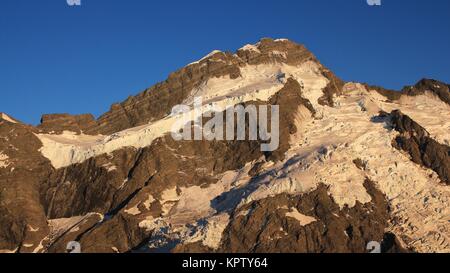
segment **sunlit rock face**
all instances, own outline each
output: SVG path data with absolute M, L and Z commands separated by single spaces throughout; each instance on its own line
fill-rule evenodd
M 65 114 L 44 115 L 41 124 L 35 127 L 24 124 L 7 114 L 0 114 L 0 252 L 65 252 L 70 241 L 79 241 L 84 252 L 366 252 L 368 242 L 379 242 L 383 252 L 450 252 L 450 218 L 449 160 L 450 122 L 449 85 L 433 80 L 423 80 L 398 92 L 360 83 L 345 83 L 324 66 L 303 46 L 285 39 L 264 39 L 255 44 L 242 46 L 236 53 L 216 51 L 170 75 L 167 80 L 115 105 L 98 119 L 88 114 L 76 116 Z M 171 109 L 178 104 L 193 106 L 196 97 L 202 97 L 204 105 L 215 105 L 223 112 L 227 106 L 279 106 L 279 147 L 274 151 L 261 151 L 262 140 L 197 141 L 193 140 L 175 141 L 171 135 L 171 129 L 176 121 Z M 244 128 L 251 127 L 247 120 Z

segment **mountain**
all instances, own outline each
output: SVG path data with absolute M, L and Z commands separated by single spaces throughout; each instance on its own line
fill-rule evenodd
M 449 85 L 435 80 L 425 79 L 412 86 L 396 91 L 354 82 L 344 82 L 322 64 L 306 47 L 285 39 L 263 39 L 256 44 L 244 46 L 235 53 L 215 51 L 171 74 L 166 80 L 118 104 L 97 119 L 89 114 L 75 116 L 67 114 L 44 115 L 39 126 L 29 126 L 5 114 L 0 114 L 0 252 L 66 252 L 68 242 L 78 241 L 84 252 L 365 252 L 368 242 L 379 242 L 383 252 L 450 252 L 450 114 Z M 230 106 L 255 107 L 261 115 L 261 106 L 279 107 L 279 149 L 262 151 L 265 141 L 252 139 L 249 133 L 244 140 L 175 140 L 170 131 L 180 116 L 173 112 L 177 105 L 194 106 L 198 96 L 204 101 L 199 114 L 211 113 L 211 107 L 224 114 Z M 245 129 L 251 129 L 250 117 L 244 121 Z M 207 122 L 213 118 L 200 116 Z

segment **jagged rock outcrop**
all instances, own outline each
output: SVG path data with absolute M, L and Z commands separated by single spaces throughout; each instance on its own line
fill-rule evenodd
M 315 110 L 309 100 L 302 97 L 302 88 L 298 82 L 291 78 L 289 78 L 283 88 L 268 101 L 272 105 L 279 105 L 280 109 L 280 122 L 279 126 L 280 130 L 279 134 L 280 136 L 280 144 L 277 150 L 267 155 L 269 160 L 277 161 L 284 158 L 284 155 L 290 147 L 290 136 L 298 132 L 297 130 L 295 117 L 300 106 L 307 108 L 312 116 L 315 114 Z
M 322 185 L 315 191 L 299 196 L 280 195 L 255 202 L 241 208 L 235 212 L 230 224 L 225 231 L 219 252 L 230 253 L 345 253 L 351 252 L 364 253 L 368 251 L 365 246 L 372 240 L 381 242 L 383 253 L 390 252 L 394 253 L 410 252 L 401 246 L 395 236 L 389 233 L 385 233 L 389 217 L 388 213 L 389 209 L 385 198 L 368 179 L 365 184 L 374 201 L 369 205 L 359 204 L 355 207 L 341 209 L 332 199 L 327 192 L 326 186 Z M 212 250 L 197 243 L 185 245 L 178 245 L 174 252 L 207 252 Z
M 237 56 L 249 65 L 256 65 L 279 62 L 288 64 L 289 65 L 299 65 L 305 62 L 310 61 L 318 62 L 315 56 L 303 45 L 297 44 L 288 40 L 283 39 L 275 40 L 269 38 L 265 38 L 255 45 L 247 45 L 237 51 Z
M 325 88 L 323 90 L 324 95 L 323 96 L 319 98 L 319 104 L 326 106 L 334 107 L 334 102 L 333 98 L 342 94 L 343 88 L 345 83 L 340 79 L 333 73 L 327 69 L 324 69 L 322 72 L 325 77 L 329 80 L 329 82 Z
M 397 101 L 403 96 L 413 96 L 426 95 L 428 92 L 436 96 L 441 100 L 446 103 L 450 105 L 450 92 L 449 85 L 445 83 L 436 80 L 428 79 L 422 79 L 416 84 L 412 86 L 405 86 L 401 91 L 397 91 L 383 88 L 378 86 L 373 86 L 366 84 L 363 85 L 369 90 L 374 90 L 385 97 L 390 101 Z
M 365 186 L 373 200 L 370 204 L 358 204 L 352 208 L 340 208 L 329 195 L 325 185 L 321 185 L 317 190 L 300 196 L 279 195 L 258 201 L 245 206 L 234 212 L 231 222 L 225 231 L 221 246 L 218 252 L 231 253 L 346 253 L 367 253 L 366 245 L 372 241 L 383 242 L 389 219 L 389 206 L 384 195 L 374 187 L 373 182 L 366 180 Z M 204 252 L 198 244 L 179 246 L 175 251 L 182 252 Z M 396 251 L 404 252 L 408 251 L 390 241 L 385 243 L 386 248 L 382 252 Z
M 408 86 L 403 89 L 403 93 L 409 96 L 413 96 L 422 95 L 426 93 L 426 92 L 430 92 L 440 98 L 444 102 L 450 105 L 450 92 L 449 85 L 442 82 L 430 79 L 423 79 L 413 86 Z
M 395 130 L 399 132 L 400 134 L 393 143 L 394 147 L 408 152 L 414 162 L 420 165 L 433 170 L 437 173 L 444 183 L 450 184 L 450 146 L 439 143 L 430 137 L 430 134 L 422 127 L 408 116 L 403 114 L 398 110 L 391 112 L 392 122 Z
M 90 114 L 79 115 L 61 114 L 49 114 L 47 115 L 43 115 L 41 119 L 41 124 L 37 127 L 40 132 L 46 133 L 50 133 L 50 132 L 58 134 L 62 133 L 64 131 L 70 131 L 79 134 L 84 131 L 96 125 L 95 117 Z

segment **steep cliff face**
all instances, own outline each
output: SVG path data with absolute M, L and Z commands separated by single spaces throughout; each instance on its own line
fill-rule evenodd
M 42 156 L 39 150 L 42 145 L 38 138 L 33 133 L 33 128 L 22 124 L 12 118 L 0 119 L 0 250 L 4 249 L 25 252 L 29 252 L 38 247 L 41 241 L 48 233 L 47 218 L 40 199 L 39 190 L 40 185 L 47 180 L 52 170 L 49 160 Z
M 66 131 L 71 131 L 79 134 L 85 131 L 92 127 L 96 126 L 96 122 L 94 117 L 89 114 L 80 115 L 60 114 L 51 114 L 42 116 L 41 120 L 41 124 L 36 128 L 42 133 L 53 133 L 60 134 Z
M 396 131 L 397 131 L 401 134 L 394 140 L 394 147 L 405 151 L 410 154 L 412 160 L 416 163 L 431 169 L 437 173 L 444 183 L 450 184 L 450 146 L 439 143 L 430 137 L 430 135 L 424 128 L 407 116 L 401 113 L 402 112 L 398 110 L 391 113 L 393 125 Z
M 0 118 L 0 252 L 64 252 L 69 241 L 81 242 L 83 252 L 366 252 L 367 242 L 380 241 L 384 251 L 450 252 L 449 204 L 450 190 L 444 182 L 448 183 L 450 124 L 450 105 L 444 102 L 449 86 L 428 80 L 400 93 L 356 83 L 344 83 L 316 59 L 305 47 L 286 40 L 263 39 L 257 44 L 244 46 L 234 54 L 216 51 L 170 75 L 168 79 L 119 104 L 96 120 L 92 116 L 46 115 L 38 127 L 27 126 L 3 113 Z M 261 151 L 261 145 L 268 141 L 250 139 L 247 133 L 245 140 L 187 140 L 177 141 L 170 135 L 178 116 L 170 112 L 175 105 L 182 104 L 192 107 L 196 97 L 203 97 L 202 113 L 207 113 L 213 105 L 222 115 L 229 106 L 279 106 L 279 148 L 271 152 Z M 192 116 L 207 122 L 212 117 Z M 247 119 L 245 125 L 246 133 L 250 126 Z

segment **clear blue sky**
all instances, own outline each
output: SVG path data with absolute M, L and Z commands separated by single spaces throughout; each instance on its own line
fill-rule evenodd
M 227 1 L 203 0 L 82 0 L 81 7 L 69 7 L 64 0 L 0 0 L 0 112 L 5 112 L 25 122 L 36 124 L 43 113 L 92 113 L 96 116 L 108 110 L 112 103 L 121 101 L 166 78 L 169 73 L 199 58 L 215 49 L 234 51 L 247 43 L 254 43 L 263 37 L 288 38 L 306 45 L 321 61 L 343 79 L 365 82 L 398 89 L 407 84 L 412 84 L 424 76 L 450 82 L 450 0 L 382 0 L 382 7 L 369 7 L 365 0 L 231 0 Z

